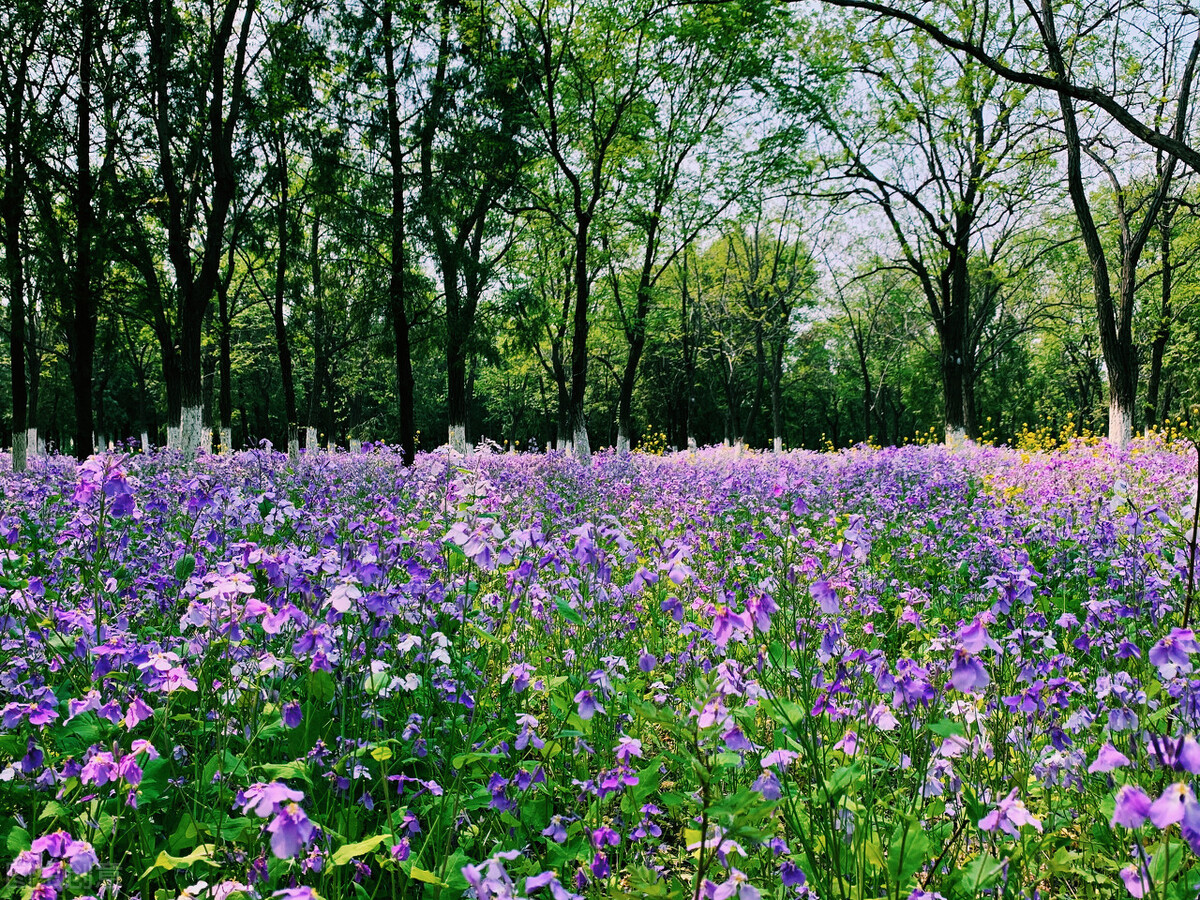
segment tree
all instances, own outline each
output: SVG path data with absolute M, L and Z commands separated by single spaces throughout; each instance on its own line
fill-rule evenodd
M 450 0 L 443 0 L 437 9 L 436 60 L 419 120 L 420 200 L 421 220 L 432 246 L 441 276 L 445 313 L 444 347 L 447 382 L 449 445 L 460 453 L 468 451 L 468 413 L 467 364 L 481 298 L 511 244 L 510 224 L 495 219 L 527 167 L 530 152 L 518 139 L 529 124 L 526 99 L 531 73 L 527 70 L 528 59 L 510 48 L 486 3 L 464 16 Z
M 571 313 L 570 382 L 566 418 L 575 454 L 585 462 L 591 454 L 584 404 L 587 390 L 589 316 L 595 269 L 592 235 L 597 218 L 605 214 L 618 168 L 632 144 L 641 139 L 643 125 L 650 113 L 650 91 L 660 86 L 661 69 L 653 64 L 658 51 L 647 28 L 657 10 L 647 3 L 587 2 L 580 0 L 544 0 L 536 5 L 523 0 L 512 0 L 509 10 L 519 46 L 539 75 L 529 90 L 536 149 L 561 180 L 562 192 L 555 191 L 555 181 L 547 178 L 534 194 L 533 204 L 571 237 L 569 292 Z
M 1096 316 L 1109 386 L 1109 439 L 1118 448 L 1128 444 L 1136 414 L 1138 360 L 1132 325 L 1137 266 L 1159 212 L 1167 199 L 1177 160 L 1200 173 L 1200 151 L 1188 141 L 1189 112 L 1197 59 L 1200 54 L 1200 29 L 1189 6 L 1161 1 L 1138 5 L 1136 16 L 1118 5 L 1087 2 L 1060 9 L 1050 0 L 1024 0 L 1025 24 L 1021 40 L 1013 40 L 1015 21 L 991 16 L 989 8 L 968 8 L 965 15 L 922 1 L 911 8 L 868 0 L 823 0 L 831 5 L 861 10 L 902 22 L 956 53 L 961 64 L 970 59 L 1007 82 L 1040 89 L 1056 99 L 1062 118 L 1068 189 L 1091 265 Z M 1103 132 L 1105 118 L 1111 118 L 1141 143 L 1162 152 L 1168 159 L 1139 224 L 1131 222 L 1119 248 L 1118 285 L 1114 295 L 1108 259 L 1091 208 L 1084 181 L 1085 140 L 1079 125 L 1079 104 L 1102 114 L 1096 130 Z M 1140 40 L 1127 41 L 1127 28 L 1134 28 Z M 968 26 L 955 34 L 956 25 Z M 1146 53 L 1147 42 L 1156 52 Z
M 972 58 L 944 68 L 942 51 L 923 37 L 876 26 L 845 62 L 862 101 L 852 109 L 818 101 L 816 121 L 833 145 L 827 152 L 829 199 L 872 206 L 881 214 L 899 251 L 899 263 L 911 271 L 922 290 L 938 340 L 947 440 L 978 432 L 973 398 L 972 335 L 978 333 L 985 310 L 973 309 L 970 259 L 1011 229 L 1033 197 L 1032 170 L 1026 148 L 1034 132 L 1034 123 L 1025 116 L 1026 91 L 1009 85 Z M 901 49 L 903 38 L 912 36 L 912 43 Z M 850 26 L 865 31 L 860 22 Z
M 225 247 L 227 218 L 237 192 L 235 146 L 244 111 L 248 73 L 255 60 L 250 47 L 258 0 L 225 0 L 210 10 L 177 7 L 178 0 L 151 0 L 146 5 L 145 32 L 149 37 L 148 77 L 149 103 L 156 142 L 157 168 L 154 173 L 164 197 L 166 255 L 174 275 L 175 315 L 179 376 L 179 449 L 187 456 L 199 448 L 203 413 L 202 335 L 204 322 L 216 293 Z
M 747 110 L 737 108 L 737 97 L 764 76 L 765 68 L 760 55 L 767 33 L 749 9 L 740 5 L 663 13 L 653 21 L 657 41 L 665 50 L 655 58 L 663 73 L 657 80 L 659 92 L 630 157 L 618 177 L 621 199 L 617 221 L 629 224 L 626 242 L 634 263 L 628 285 L 615 271 L 615 254 L 610 257 L 610 284 L 628 350 L 619 383 L 617 451 L 628 451 L 632 429 L 632 400 L 639 365 L 646 345 L 647 320 L 657 286 L 682 252 L 704 234 L 761 173 L 753 155 L 738 144 L 744 136 L 726 131 L 734 124 L 749 125 Z
M 38 61 L 35 57 L 41 39 L 48 37 L 46 7 L 40 2 L 16 2 L 0 14 L 0 104 L 3 110 L 4 189 L 0 196 L 0 224 L 4 228 L 3 241 L 6 274 L 8 279 L 10 372 L 12 393 L 13 471 L 25 470 L 26 460 L 29 397 L 26 370 L 26 276 L 24 259 L 23 232 L 25 228 L 29 161 L 34 156 L 43 98 L 38 95 L 51 88 L 44 73 L 37 71 Z

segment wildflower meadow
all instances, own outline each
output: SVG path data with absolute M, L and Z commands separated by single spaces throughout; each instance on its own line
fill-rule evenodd
M 599 453 L 587 467 L 559 454 L 423 455 L 409 468 L 387 447 L 289 458 L 265 449 L 185 461 L 173 453 L 35 459 L 28 472 L 0 479 L 0 898 L 551 898 L 930 900 L 934 898 L 1194 898 L 1199 880 L 1200 648 L 1194 622 L 1196 458 L 1188 447 L 1144 440 L 1122 453 L 1082 442 L 1048 453 L 967 445 L 764 455 L 717 449 L 670 455 Z

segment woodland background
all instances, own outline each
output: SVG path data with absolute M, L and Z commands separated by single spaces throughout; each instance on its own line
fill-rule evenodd
M 1027 3 L 995 8 L 987 1 L 667 4 L 645 0 L 379 0 L 11 0 L 0 8 L 0 112 L 3 356 L 12 377 L 0 379 L 1 438 L 23 467 L 27 439 L 85 457 L 95 446 L 141 434 L 191 453 L 211 428 L 218 445 L 297 444 L 307 427 L 324 443 L 386 439 L 412 451 L 448 442 L 462 450 L 484 436 L 503 444 L 573 449 L 742 442 L 755 447 L 822 447 L 964 434 L 1008 441 L 1026 422 L 1107 433 L 1114 442 L 1187 413 L 1197 398 L 1197 265 L 1200 253 L 1192 84 L 1200 38 L 1195 12 L 1174 0 Z

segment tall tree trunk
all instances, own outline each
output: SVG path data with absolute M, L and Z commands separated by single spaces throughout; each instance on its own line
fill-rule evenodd
M 218 415 L 220 422 L 220 453 L 229 454 L 233 448 L 232 425 L 232 379 L 231 346 L 232 335 L 231 316 L 229 305 L 229 278 L 221 278 L 218 283 L 218 373 L 220 382 L 218 396 Z
M 38 344 L 38 333 L 36 319 L 32 312 L 32 307 L 27 307 L 25 316 L 28 328 L 25 342 L 27 366 L 28 388 L 28 409 L 27 430 L 30 439 L 27 452 L 36 454 L 41 453 L 44 448 L 45 433 L 41 429 L 42 424 L 40 414 L 41 354 Z
M 469 450 L 467 431 L 467 340 L 469 328 L 460 291 L 459 260 L 453 249 L 447 249 L 441 260 L 446 308 L 445 359 L 447 370 L 448 444 L 454 451 L 466 454 Z
M 14 472 L 23 472 L 26 467 L 28 428 L 28 402 L 26 371 L 25 281 L 21 241 L 21 230 L 25 204 L 25 168 L 23 155 L 21 111 L 25 84 L 26 61 L 22 60 L 9 106 L 5 131 L 6 167 L 3 197 L 4 247 L 9 285 L 11 386 L 13 407 L 12 420 L 13 439 L 12 466 Z
M 277 254 L 272 312 L 285 404 L 286 435 L 289 457 L 295 462 L 299 456 L 299 428 L 293 373 L 293 362 L 286 328 L 285 309 L 287 273 L 287 260 L 289 245 L 289 185 L 285 139 L 282 134 L 278 136 L 276 163 L 280 179 L 279 198 L 276 212 Z
M 552 348 L 551 357 L 551 367 L 555 383 L 556 391 L 555 449 L 565 451 L 571 447 L 570 393 L 568 376 L 562 356 L 561 344 L 556 342 Z
M 77 101 L 76 161 L 77 185 L 75 200 L 77 223 L 75 247 L 75 270 L 72 288 L 71 377 L 75 410 L 74 452 L 77 459 L 84 460 L 94 452 L 92 387 L 97 321 L 92 274 L 94 218 L 94 190 L 91 165 L 91 122 L 92 58 L 96 24 L 95 0 L 83 0 L 80 8 L 81 28 L 79 59 L 79 95 Z
M 786 343 L 786 335 L 777 337 L 773 350 L 772 363 L 770 375 L 770 391 L 772 434 L 772 447 L 774 455 L 781 455 L 783 448 L 782 421 L 782 393 L 783 359 Z
M 576 218 L 574 269 L 574 303 L 571 366 L 571 382 L 569 416 L 569 426 L 574 453 L 577 459 L 586 464 L 590 459 L 591 452 L 586 420 L 585 399 L 587 382 L 589 310 L 591 282 L 588 269 L 589 233 L 592 216 L 591 210 L 583 211 L 577 207 Z
M 639 363 L 644 351 L 645 341 L 645 333 L 643 328 L 628 338 L 628 354 L 622 373 L 618 401 L 618 417 L 617 452 L 626 453 L 630 450 L 632 434 L 632 398 Z
M 685 282 L 681 295 L 681 349 L 683 361 L 683 383 L 686 394 L 686 403 L 683 427 L 685 439 L 689 448 L 693 448 L 696 443 L 693 431 L 694 395 L 697 369 L 693 319 L 698 316 L 694 309 L 689 310 L 690 298 L 688 287 Z
M 1145 418 L 1146 424 L 1151 426 L 1159 424 L 1165 415 L 1165 408 L 1160 414 L 1159 397 L 1165 351 L 1171 332 L 1173 275 L 1172 242 L 1173 217 L 1177 207 L 1174 203 L 1164 206 L 1159 223 L 1159 231 L 1161 266 L 1161 283 L 1159 317 L 1151 347 L 1150 368 L 1148 373 Z
M 394 343 L 400 435 L 404 465 L 412 465 L 415 456 L 414 384 L 411 355 L 410 335 L 405 278 L 406 259 L 405 232 L 404 162 L 402 152 L 400 118 L 391 11 L 386 8 L 382 14 L 387 87 L 388 140 L 391 171 L 391 194 L 389 284 L 388 296 Z
M 756 445 L 760 443 L 757 439 L 758 422 L 766 383 L 767 362 L 764 344 L 764 330 L 761 320 L 755 320 L 755 375 L 754 390 L 744 429 L 740 433 L 737 438 L 739 443 L 750 445 L 751 441 Z
M 310 421 L 316 422 L 320 431 L 331 444 L 336 442 L 332 417 L 332 392 L 329 351 L 329 338 L 324 299 L 323 267 L 320 252 L 321 211 L 317 209 L 314 213 L 311 237 L 311 271 L 314 306 L 313 387 L 313 392 L 310 402 Z

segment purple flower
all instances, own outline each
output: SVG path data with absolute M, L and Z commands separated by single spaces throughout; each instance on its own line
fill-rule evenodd
M 1087 773 L 1107 773 L 1119 768 L 1130 765 L 1130 760 L 1107 741 L 1100 749 L 1096 759 L 1087 769 Z
M 969 652 L 963 649 L 956 649 L 951 665 L 951 684 L 958 690 L 964 693 L 974 693 L 984 690 L 990 682 L 990 678 L 979 659 Z
M 73 841 L 67 846 L 64 854 L 72 871 L 78 875 L 84 875 L 99 863 L 94 847 L 91 843 L 84 841 Z
M 1023 802 L 1017 798 L 1018 789 L 1014 788 L 995 808 L 979 821 L 978 825 L 984 832 L 993 832 L 1000 830 L 1013 837 L 1019 836 L 1019 828 L 1025 825 L 1032 825 L 1037 831 L 1042 832 L 1042 823 L 1028 811 Z
M 1170 634 L 1156 643 L 1149 652 L 1149 661 L 1159 669 L 1160 676 L 1166 679 L 1172 678 L 1178 673 L 1187 673 L 1191 671 L 1190 655 L 1200 652 L 1200 645 L 1196 642 L 1194 633 L 1192 629 L 1173 628 Z
M 809 588 L 810 594 L 818 604 L 822 612 L 831 615 L 839 612 L 840 607 L 836 591 L 827 581 L 819 580 L 811 584 Z
M 581 690 L 575 695 L 574 700 L 578 705 L 578 713 L 581 719 L 585 721 L 589 720 L 594 716 L 597 711 L 604 713 L 605 709 L 596 699 L 592 691 L 586 690 Z
M 305 886 L 292 887 L 284 888 L 274 892 L 271 896 L 283 900 L 320 900 L 320 897 L 311 887 Z
M 1130 785 L 1123 785 L 1117 793 L 1111 825 L 1120 825 L 1130 829 L 1141 827 L 1150 813 L 1152 803 L 1150 799 L 1140 788 Z
M 1148 814 L 1155 827 L 1162 829 L 1179 822 L 1183 819 L 1186 804 L 1196 804 L 1196 799 L 1192 790 L 1186 783 L 1176 782 L 1166 788 L 1162 794 L 1149 808 Z
M 42 853 L 30 850 L 22 850 L 10 865 L 7 873 L 9 877 L 20 876 L 28 877 L 41 868 L 42 864 Z
M 617 847 L 620 843 L 620 835 L 614 830 L 606 825 L 592 831 L 590 837 L 593 847 L 600 849 L 606 846 Z
M 284 803 L 304 800 L 303 793 L 289 788 L 281 782 L 253 784 L 240 793 L 237 800 L 242 806 L 242 811 L 245 815 L 251 812 L 261 818 L 266 818 L 277 812 Z
M 760 900 L 761 893 L 751 885 L 747 876 L 735 868 L 730 868 L 728 880 L 717 887 L 712 895 L 712 900 L 728 900 L 735 897 L 739 900 Z
M 1140 900 L 1150 888 L 1149 878 L 1145 868 L 1136 871 L 1133 867 L 1124 867 L 1119 874 L 1131 896 Z
M 295 702 L 291 702 L 283 705 L 281 713 L 283 724 L 288 728 L 293 729 L 299 726 L 302 720 L 302 714 L 300 704 Z
M 273 854 L 280 859 L 290 859 L 298 855 L 301 850 L 312 838 L 315 827 L 301 808 L 296 803 L 288 803 L 276 816 L 266 828 L 271 835 L 270 843 Z
M 806 876 L 802 869 L 794 863 L 790 861 L 784 861 L 780 867 L 780 875 L 782 882 L 785 887 L 802 887 L 806 882 Z
M 550 822 L 546 828 L 541 831 L 542 836 L 548 837 L 556 843 L 562 843 L 567 839 L 567 834 L 564 825 L 564 821 L 562 815 L 555 815 L 551 817 Z
M 47 853 L 53 860 L 65 857 L 68 847 L 72 842 L 72 838 L 67 832 L 60 829 L 34 839 L 31 844 L 31 850 L 39 856 L 43 853 Z

